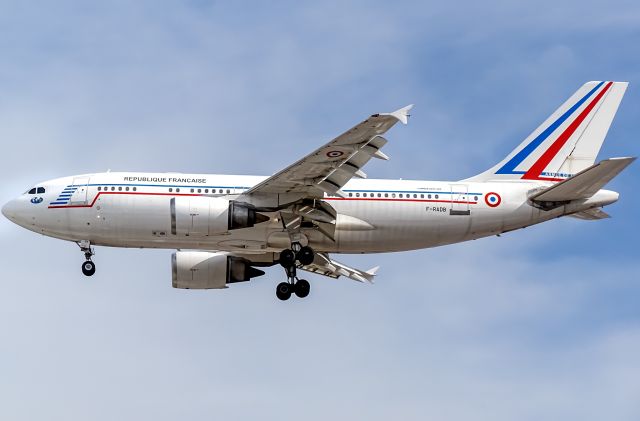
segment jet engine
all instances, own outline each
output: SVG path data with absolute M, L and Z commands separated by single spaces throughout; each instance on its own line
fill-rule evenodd
M 170 200 L 171 234 L 181 236 L 204 236 L 220 234 L 236 229 L 249 228 L 258 223 L 268 221 L 269 217 L 258 213 L 252 205 L 222 198 L 193 196 L 189 197 L 177 197 Z
M 265 272 L 252 267 L 249 260 L 232 255 L 226 252 L 183 252 L 179 251 L 172 254 L 172 287 L 183 289 L 217 289 L 226 288 L 227 283 L 243 282 L 248 281 L 252 278 L 262 276 Z

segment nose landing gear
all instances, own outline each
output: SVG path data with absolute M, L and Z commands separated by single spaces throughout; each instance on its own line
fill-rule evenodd
M 93 255 L 95 254 L 94 249 L 90 247 L 90 242 L 84 240 L 77 243 L 81 250 L 85 256 L 85 261 L 81 267 L 82 271 L 85 276 L 91 276 L 95 273 L 96 269 L 95 263 L 91 260 Z
M 95 272 L 95 265 L 92 261 L 88 260 L 82 264 L 82 271 L 85 276 L 92 276 Z
M 292 249 L 284 249 L 280 255 L 280 263 L 285 270 L 287 277 L 287 281 L 279 284 L 276 289 L 276 296 L 283 301 L 288 300 L 293 293 L 300 298 L 308 297 L 310 290 L 310 285 L 307 280 L 298 278 L 296 272 L 297 268 L 296 261 L 303 265 L 308 265 L 312 263 L 315 256 L 312 248 L 307 246 L 302 247 L 299 243 L 292 243 Z

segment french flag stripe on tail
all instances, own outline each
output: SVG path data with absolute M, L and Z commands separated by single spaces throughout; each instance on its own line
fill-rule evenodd
M 537 148 L 561 125 L 579 108 L 604 84 L 604 82 L 600 82 L 577 102 L 550 125 L 528 144 L 510 160 L 503 165 L 495 174 L 524 174 L 524 171 L 515 171 L 516 167 L 520 164 Z
M 540 177 L 544 170 L 562 148 L 571 136 L 606 93 L 614 82 L 608 82 L 605 86 L 578 116 L 552 144 L 534 164 L 530 168 L 524 175 L 522 179 L 530 179 L 547 180 L 547 178 Z M 548 181 L 557 181 L 557 178 L 549 178 Z M 596 88 L 600 86 L 604 82 L 601 82 Z

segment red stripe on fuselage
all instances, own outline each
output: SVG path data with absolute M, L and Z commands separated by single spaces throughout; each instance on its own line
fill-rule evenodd
M 540 177 L 544 170 L 566 143 L 571 136 L 584 120 L 591 111 L 613 84 L 613 82 L 608 82 L 600 92 L 588 105 L 580 114 L 565 130 L 544 153 L 530 168 L 523 176 L 522 179 L 526 179 L 552 181 L 557 181 L 557 179 Z
M 204 196 L 201 194 L 186 194 L 164 193 L 131 192 L 130 192 L 98 192 L 98 193 L 90 204 L 82 205 L 70 205 L 48 206 L 49 209 L 87 208 L 92 208 L 101 194 L 115 195 L 136 195 L 159 196 Z M 325 198 L 322 200 L 342 200 L 365 201 L 375 201 L 398 202 L 417 202 L 440 203 L 471 204 L 471 205 L 479 203 L 477 202 L 461 201 L 439 200 L 417 199 L 382 198 Z

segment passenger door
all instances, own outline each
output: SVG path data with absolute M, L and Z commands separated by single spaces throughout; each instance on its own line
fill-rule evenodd
M 75 177 L 73 180 L 73 187 L 75 187 L 75 191 L 73 192 L 68 205 L 84 205 L 88 204 L 87 197 L 88 199 L 88 186 L 90 178 L 88 177 Z
M 464 184 L 451 184 L 451 200 L 450 215 L 470 215 L 469 203 L 468 198 L 468 186 Z

